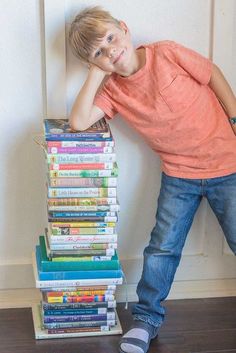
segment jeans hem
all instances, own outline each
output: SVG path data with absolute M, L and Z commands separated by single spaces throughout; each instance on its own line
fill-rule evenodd
M 146 316 L 138 315 L 133 315 L 133 320 L 136 321 L 142 321 L 152 326 L 156 329 L 156 334 L 158 330 L 162 324 L 163 323 L 153 321 L 153 320 Z

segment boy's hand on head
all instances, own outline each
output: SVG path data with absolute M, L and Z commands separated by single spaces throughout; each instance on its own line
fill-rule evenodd
M 107 76 L 111 75 L 112 72 L 108 72 L 104 71 L 100 68 L 97 66 L 93 64 L 88 64 L 89 71 L 89 75 L 93 75 L 94 77 L 102 80 Z

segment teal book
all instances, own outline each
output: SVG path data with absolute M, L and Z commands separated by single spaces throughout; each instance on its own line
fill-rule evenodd
M 111 258 L 111 260 L 101 261 L 51 261 L 48 257 L 46 247 L 45 238 L 42 234 L 39 238 L 39 243 L 40 243 L 39 247 L 40 257 L 41 258 L 40 263 L 41 270 L 45 272 L 60 271 L 78 271 L 111 270 L 120 270 L 120 263 L 116 252 Z
M 70 280 L 95 279 L 119 278 L 123 278 L 123 273 L 121 267 L 118 268 L 120 269 L 114 270 L 93 270 L 65 271 L 53 271 L 47 272 L 42 270 L 41 265 L 41 256 L 40 247 L 38 244 L 36 247 L 36 263 L 37 267 L 38 277 L 40 281 L 52 281 L 59 280 L 57 281 L 66 280 Z

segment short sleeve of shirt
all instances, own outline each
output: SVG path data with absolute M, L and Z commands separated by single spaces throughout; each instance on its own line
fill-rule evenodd
M 110 95 L 109 91 L 106 86 L 106 84 L 105 84 L 101 91 L 96 95 L 94 101 L 94 105 L 95 105 L 101 109 L 106 114 L 109 119 L 112 119 L 117 113 L 117 112 L 112 103 L 112 99 Z
M 210 80 L 212 71 L 212 62 L 207 58 L 198 53 L 191 49 L 185 47 L 181 45 L 174 42 L 170 42 L 170 47 L 172 47 L 174 51 L 175 59 L 177 64 L 180 66 L 187 72 L 196 80 L 200 83 L 203 84 L 208 84 Z

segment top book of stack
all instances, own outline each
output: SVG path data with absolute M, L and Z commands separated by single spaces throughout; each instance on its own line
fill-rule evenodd
M 105 119 L 106 118 L 102 118 L 86 130 L 82 131 L 76 131 L 70 128 L 68 119 L 44 119 L 44 133 L 46 141 L 113 141 L 111 133 L 110 128 Z

